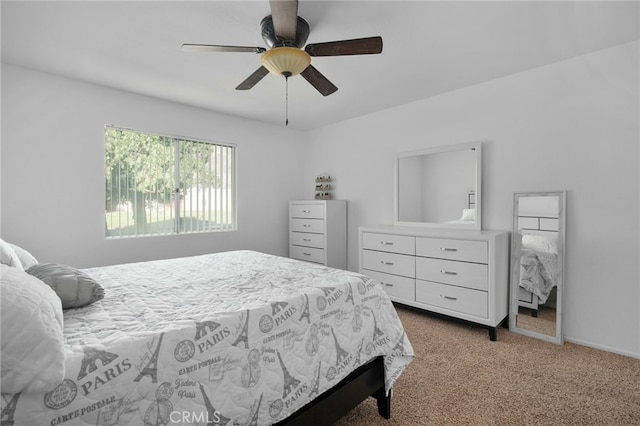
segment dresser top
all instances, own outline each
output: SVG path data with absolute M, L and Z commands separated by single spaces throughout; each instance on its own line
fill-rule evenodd
M 468 230 L 428 227 L 414 226 L 378 225 L 374 226 L 364 226 L 359 228 L 361 232 L 387 233 L 397 235 L 418 236 L 442 238 L 465 239 L 472 239 L 485 240 L 503 234 L 508 234 L 510 231 L 482 230 Z
M 346 203 L 346 200 L 339 200 L 335 199 L 327 200 L 317 200 L 313 199 L 315 200 L 297 200 L 289 201 L 290 204 L 303 204 L 307 205 L 314 204 L 331 204 Z

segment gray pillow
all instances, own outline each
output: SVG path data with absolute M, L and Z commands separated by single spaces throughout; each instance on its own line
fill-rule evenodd
M 51 287 L 56 293 L 61 300 L 63 309 L 80 307 L 88 305 L 100 300 L 104 297 L 104 289 L 93 279 L 83 272 L 75 268 L 65 265 L 53 263 L 43 263 L 32 266 L 25 271 L 31 275 L 36 277 Z

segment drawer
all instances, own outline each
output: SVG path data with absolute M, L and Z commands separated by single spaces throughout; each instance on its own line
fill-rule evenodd
M 308 204 L 310 205 L 300 204 L 292 204 L 290 207 L 290 214 L 292 218 L 303 218 L 324 219 L 324 205 Z
M 299 232 L 290 232 L 290 240 L 291 244 L 301 246 L 313 247 L 320 248 L 324 248 L 324 234 L 319 234 Z
M 367 270 L 363 270 L 364 274 L 369 276 L 375 280 L 381 283 L 384 290 L 392 299 L 401 299 L 411 301 L 415 301 L 415 279 L 411 278 L 388 274 L 380 272 Z
M 461 262 L 439 259 L 417 257 L 416 260 L 416 277 L 423 280 L 432 281 L 481 290 L 488 291 L 488 266 L 484 264 Z
M 307 261 L 324 264 L 325 258 L 324 253 L 324 249 L 315 248 L 290 245 L 290 257 L 295 259 Z
M 414 255 L 415 253 L 415 237 L 395 235 L 372 233 L 362 232 L 362 247 L 366 249 L 389 252 Z
M 416 255 L 421 256 L 439 258 L 453 260 L 460 260 L 468 262 L 484 263 L 488 263 L 488 243 L 484 241 L 461 240 L 417 237 L 416 240 Z
M 416 257 L 393 253 L 388 253 L 369 250 L 362 250 L 362 268 L 365 269 L 414 278 L 415 276 L 415 258 Z
M 453 311 L 484 318 L 488 318 L 488 292 L 464 288 L 443 284 L 420 280 L 416 280 L 416 301 L 441 308 L 447 309 Z
M 318 219 L 299 219 L 295 218 L 291 220 L 291 230 L 295 232 L 303 232 L 320 233 L 324 233 L 324 220 Z

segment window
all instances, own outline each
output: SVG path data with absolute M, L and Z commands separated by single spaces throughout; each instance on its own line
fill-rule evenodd
M 105 126 L 105 236 L 110 238 L 236 230 L 235 166 L 235 146 L 146 133 L 109 126 Z

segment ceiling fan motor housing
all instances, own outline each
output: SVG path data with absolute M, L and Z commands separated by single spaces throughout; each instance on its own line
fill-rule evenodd
M 268 47 L 272 48 L 275 46 L 287 46 L 301 48 L 304 46 L 308 38 L 310 31 L 309 25 L 306 20 L 297 15 L 296 35 L 295 40 L 283 40 L 278 38 L 275 33 L 273 23 L 272 14 L 262 19 L 260 24 L 262 37 Z

